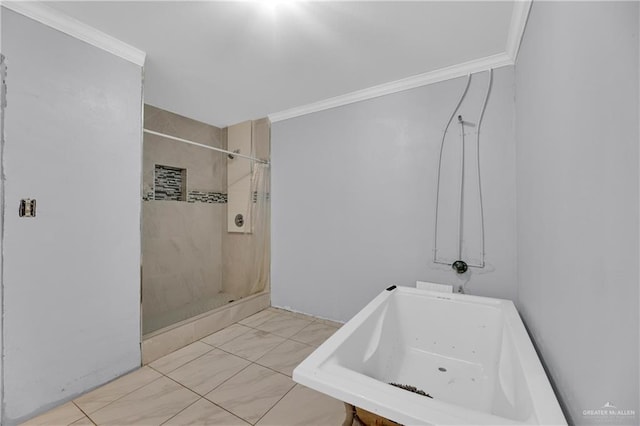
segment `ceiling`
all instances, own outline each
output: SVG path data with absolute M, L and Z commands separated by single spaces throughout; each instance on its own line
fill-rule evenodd
M 313 1 L 262 1 L 195 2 L 187 1 L 98 2 L 94 1 L 48 2 L 47 5 L 146 52 L 145 75 L 145 101 L 155 106 L 198 120 L 221 127 L 314 103 L 345 94 L 504 52 L 508 42 L 514 1 L 485 2 Z

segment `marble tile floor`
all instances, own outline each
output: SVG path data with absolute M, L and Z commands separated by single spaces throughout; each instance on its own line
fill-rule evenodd
M 261 426 L 312 425 L 324 426 L 341 425 L 345 417 L 344 403 L 293 382 L 291 376 L 293 369 L 319 345 L 336 331 L 340 324 L 274 308 L 269 308 L 161 358 L 148 365 L 77 398 L 25 423 L 29 425 L 63 426 L 74 425 L 257 425 Z

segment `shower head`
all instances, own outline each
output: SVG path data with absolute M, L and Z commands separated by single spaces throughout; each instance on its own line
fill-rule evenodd
M 476 127 L 476 124 L 466 121 L 463 120 L 462 115 L 458 115 L 458 122 L 462 125 L 473 127 Z

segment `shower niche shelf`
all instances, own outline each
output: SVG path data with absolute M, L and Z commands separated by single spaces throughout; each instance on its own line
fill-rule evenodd
M 186 176 L 187 170 L 175 167 L 156 164 L 154 173 L 154 200 L 187 201 L 186 198 Z

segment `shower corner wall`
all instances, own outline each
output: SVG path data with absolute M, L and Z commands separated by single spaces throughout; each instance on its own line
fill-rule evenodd
M 269 285 L 264 291 L 253 295 L 241 294 L 252 268 L 243 252 L 253 235 L 228 233 L 226 228 L 227 204 L 227 156 L 219 152 L 166 139 L 160 136 L 145 134 L 143 150 L 142 293 L 143 365 L 270 306 Z M 145 104 L 144 128 L 226 150 L 227 144 L 227 129 L 222 129 L 174 114 Z M 252 123 L 255 155 L 264 158 L 269 158 L 269 123 L 266 118 Z
M 247 258 L 242 254 L 255 240 L 255 235 L 248 233 L 242 233 L 226 232 L 227 228 L 227 216 L 228 210 L 225 209 L 223 223 L 223 275 L 225 278 L 223 282 L 223 291 L 234 294 L 240 292 L 240 289 L 250 287 L 249 281 L 255 272 L 252 268 L 256 266 L 247 264 Z M 268 117 L 252 121 L 252 137 L 253 153 L 255 157 L 265 159 L 270 159 L 270 122 Z M 270 283 L 268 278 L 267 280 L 264 291 L 270 293 Z M 227 147 L 227 132 L 225 127 L 224 132 L 224 139 L 225 147 Z

